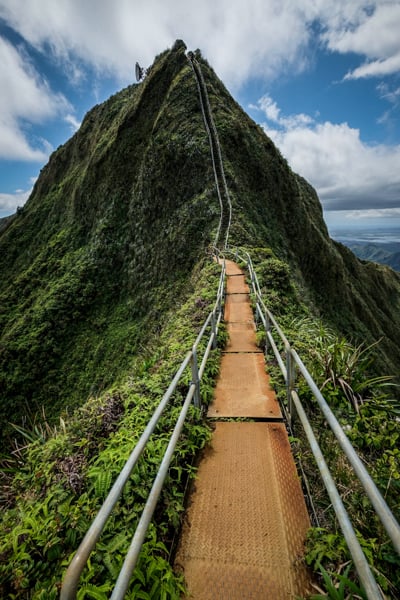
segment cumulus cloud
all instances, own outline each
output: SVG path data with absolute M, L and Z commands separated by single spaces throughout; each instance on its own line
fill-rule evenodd
M 352 128 L 346 123 L 335 124 L 330 122 L 318 122 L 305 114 L 284 116 L 278 106 L 268 95 L 258 101 L 258 107 L 267 120 L 264 125 L 265 132 L 271 137 L 294 170 L 306 178 L 315 187 L 326 210 L 368 209 L 373 208 L 385 209 L 399 207 L 400 203 L 400 146 L 368 145 L 362 141 L 359 130 Z
M 22 207 L 27 200 L 32 190 L 32 189 L 26 191 L 18 190 L 14 193 L 0 193 L 0 211 L 5 211 L 8 213 L 16 211 L 17 207 Z
M 252 75 L 259 77 L 275 77 L 285 69 L 301 71 L 308 65 L 307 48 L 317 38 L 331 50 L 338 52 L 354 52 L 369 60 L 347 75 L 354 78 L 399 70 L 400 39 L 398 35 L 400 20 L 400 7 L 397 0 L 306 0 L 300 3 L 296 0 L 218 0 L 185 0 L 148 0 L 141 2 L 126 0 L 111 3 L 107 0 L 41 0 L 39 11 L 36 3 L 23 0 L 0 0 L 0 16 L 38 50 L 48 52 L 63 65 L 72 80 L 76 81 L 84 77 L 85 64 L 89 64 L 100 73 L 112 74 L 123 80 L 132 80 L 135 60 L 148 65 L 157 53 L 170 45 L 175 38 L 183 38 L 191 48 L 201 47 L 226 84 L 238 87 Z
M 372 2 L 373 10 L 366 2 L 364 8 L 353 16 L 335 25 L 331 23 L 332 27 L 327 30 L 323 36 L 330 50 L 345 53 L 353 52 L 367 58 L 363 64 L 346 74 L 345 79 L 355 79 L 368 77 L 389 75 L 400 71 L 400 5 L 397 0 L 383 2 Z
M 304 58 L 302 50 L 308 42 L 310 34 L 303 9 L 299 9 L 295 0 L 249 0 L 245 3 L 240 0 L 201 1 L 181 0 L 134 2 L 127 0 L 111 3 L 107 0 L 59 0 L 41 0 L 39 11 L 35 3 L 27 3 L 23 0 L 0 0 L 0 16 L 32 45 L 41 51 L 48 49 L 55 58 L 65 64 L 68 71 L 79 78 L 82 60 L 101 72 L 110 73 L 124 79 L 133 79 L 133 67 L 137 59 L 144 64 L 152 62 L 154 55 L 167 47 L 177 38 L 183 38 L 191 48 L 201 47 L 223 79 L 229 84 L 240 85 L 250 74 L 271 76 L 285 65 L 292 64 L 301 69 Z
M 61 110 L 65 110 L 68 104 L 63 96 L 52 93 L 45 81 L 42 81 L 33 68 L 26 56 L 22 54 L 8 42 L 0 36 L 0 158 L 36 161 L 42 161 L 46 159 L 50 149 L 48 142 L 42 139 L 30 139 L 27 123 L 39 123 L 55 115 Z

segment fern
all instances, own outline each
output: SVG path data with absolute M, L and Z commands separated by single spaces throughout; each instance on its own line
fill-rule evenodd
M 108 600 L 109 596 L 110 587 L 106 584 L 101 586 L 97 586 L 90 583 L 85 583 L 77 593 L 77 600 L 83 600 L 87 598 L 91 598 L 95 600 Z
M 111 554 L 113 554 L 122 548 L 126 547 L 128 543 L 128 537 L 126 532 L 122 532 L 120 533 L 114 537 L 111 543 L 107 544 L 107 551 Z
M 112 580 L 115 581 L 118 577 L 122 564 L 117 565 L 115 561 L 115 557 L 113 555 L 111 551 L 108 554 L 108 552 L 104 555 L 103 562 L 111 576 Z
M 94 482 L 94 490 L 97 497 L 101 498 L 105 498 L 108 493 L 111 486 L 112 475 L 110 471 L 102 470 L 97 471 L 97 476 Z

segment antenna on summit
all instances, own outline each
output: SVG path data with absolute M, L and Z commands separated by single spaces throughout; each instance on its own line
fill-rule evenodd
M 138 62 L 136 62 L 135 69 L 135 73 L 137 82 L 140 82 L 144 77 L 146 73 L 144 68 L 141 67 Z

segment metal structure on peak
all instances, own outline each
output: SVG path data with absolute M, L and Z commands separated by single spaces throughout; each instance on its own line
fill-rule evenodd
M 137 82 L 139 82 L 144 79 L 147 70 L 140 66 L 138 62 L 136 62 L 135 69 L 135 73 Z

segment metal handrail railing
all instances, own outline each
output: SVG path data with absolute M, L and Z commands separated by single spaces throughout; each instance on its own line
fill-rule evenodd
M 217 246 L 224 216 L 224 211 L 215 160 L 214 145 L 215 144 L 225 196 L 228 207 L 228 223 L 226 229 L 223 249 L 228 248 L 228 241 L 232 218 L 232 203 L 226 179 L 218 133 L 214 121 L 206 85 L 200 64 L 195 58 L 192 52 L 188 52 L 188 58 L 190 63 L 195 77 L 198 89 L 200 102 L 203 118 L 208 136 L 210 145 L 214 174 L 221 212 L 219 225 L 214 245 Z
M 202 87 L 204 91 L 208 114 L 210 123 L 217 149 L 218 156 L 223 183 L 225 195 L 228 205 L 228 223 L 224 243 L 224 249 L 227 249 L 232 216 L 232 204 L 226 179 L 225 174 L 220 143 L 218 133 L 214 121 L 208 95 L 207 88 L 201 68 L 199 63 L 194 58 L 194 61 L 197 65 Z
M 215 346 L 218 327 L 222 317 L 226 268 L 224 254 L 222 258 L 222 267 L 216 301 L 212 310 L 205 321 L 192 347 L 183 360 L 168 388 L 113 486 L 69 566 L 65 576 L 60 596 L 61 600 L 75 599 L 81 573 L 103 529 L 152 433 L 186 369 L 191 366 L 192 378 L 188 391 L 141 516 L 111 597 L 112 600 L 121 600 L 127 591 L 132 573 L 135 567 L 178 440 L 191 402 L 201 408 L 200 383 L 210 351 Z M 303 376 L 340 445 L 368 496 L 376 512 L 393 543 L 395 549 L 400 555 L 400 527 L 317 386 L 298 354 L 291 346 L 275 318 L 264 303 L 258 279 L 249 255 L 242 257 L 237 250 L 234 256 L 247 264 L 256 305 L 255 311 L 262 321 L 268 342 L 273 351 L 284 378 L 287 390 L 287 405 L 284 409 L 291 425 L 296 414 L 302 424 L 352 557 L 361 582 L 369 600 L 382 599 L 381 593 L 362 549 L 305 411 L 295 387 L 296 367 Z M 199 345 L 209 326 L 211 330 L 199 368 L 197 355 Z M 284 358 L 277 346 L 283 344 Z M 214 255 L 218 257 L 219 251 L 214 248 Z M 274 332 L 277 336 L 280 341 L 275 341 Z M 226 250 L 227 255 L 233 251 Z
M 218 180 L 218 176 L 217 172 L 214 152 L 213 139 L 210 127 L 209 126 L 206 114 L 206 108 L 203 101 L 200 79 L 197 75 L 193 60 L 189 53 L 188 58 L 195 77 L 202 114 L 204 124 L 208 136 L 213 170 L 216 189 L 220 207 L 220 218 L 214 242 L 214 246 L 217 247 L 223 220 L 224 211 L 222 198 Z
M 111 596 L 112 600 L 121 600 L 127 590 L 131 576 L 137 562 L 142 545 L 164 483 L 172 457 L 190 405 L 192 400 L 197 407 L 201 408 L 200 384 L 211 349 L 216 347 L 218 328 L 222 317 L 224 297 L 226 265 L 223 259 L 216 301 L 213 308 L 203 325 L 191 349 L 186 355 L 142 434 L 86 534 L 72 560 L 66 572 L 61 589 L 60 600 L 75 600 L 78 588 L 80 576 L 114 508 L 117 503 L 130 476 L 145 448 L 160 418 L 187 368 L 191 366 L 192 379 L 185 399 L 144 508 L 113 592 Z M 198 347 L 203 338 L 209 326 L 210 332 L 207 345 L 202 358 L 200 369 L 198 365 Z
M 263 301 L 259 282 L 250 257 L 247 252 L 244 258 L 236 251 L 235 256 L 247 264 L 253 293 L 255 297 L 256 306 L 255 311 L 260 318 L 265 329 L 268 343 L 272 349 L 284 378 L 287 390 L 287 407 L 284 407 L 290 426 L 296 413 L 302 424 L 329 496 L 348 546 L 361 582 L 369 600 L 381 599 L 382 595 L 376 582 L 356 535 L 331 474 L 326 463 L 300 399 L 294 385 L 296 376 L 295 367 L 299 369 L 316 400 L 325 418 L 356 474 L 394 546 L 400 556 L 400 526 L 359 457 L 310 374 L 299 356 L 290 344 L 276 320 Z M 283 345 L 286 361 L 286 365 L 273 335 L 274 329 Z

